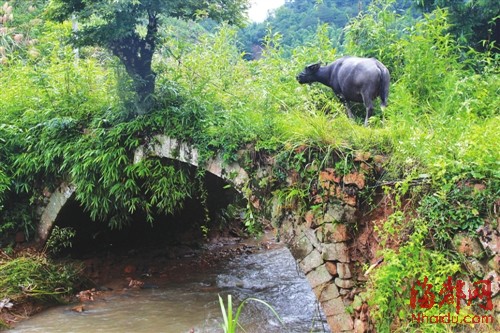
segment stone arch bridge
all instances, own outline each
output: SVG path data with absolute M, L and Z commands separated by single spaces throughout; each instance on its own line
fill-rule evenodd
M 269 193 L 260 193 L 263 197 L 259 200 L 259 195 L 252 195 L 254 207 L 267 216 L 279 230 L 282 239 L 287 245 L 310 284 L 322 308 L 332 332 L 368 332 L 372 329 L 368 313 L 368 307 L 363 296 L 363 285 L 366 280 L 360 267 L 364 264 L 373 262 L 374 256 L 369 246 L 372 229 L 369 223 L 360 218 L 360 211 L 357 207 L 357 192 L 365 187 L 365 179 L 364 174 L 353 173 L 339 178 L 333 169 L 326 169 L 319 172 L 318 186 L 336 200 L 324 204 L 322 211 L 310 210 L 303 212 L 299 211 L 292 205 L 283 204 Z M 273 172 L 272 162 L 260 166 L 258 170 L 246 170 L 236 163 L 225 164 L 220 155 L 199 166 L 198 151 L 191 146 L 174 138 L 161 135 L 157 135 L 151 143 L 137 148 L 134 155 L 134 164 L 150 156 L 172 159 L 202 168 L 229 183 L 238 191 L 252 182 Z M 42 208 L 37 237 L 42 244 L 46 242 L 60 212 L 77 189 L 72 184 L 64 183 L 49 196 L 47 205 Z M 287 185 L 292 185 L 296 176 L 292 170 L 288 175 Z M 370 156 L 357 160 L 362 167 L 368 164 L 363 162 Z M 350 314 L 346 310 L 347 306 L 353 308 L 355 313 Z

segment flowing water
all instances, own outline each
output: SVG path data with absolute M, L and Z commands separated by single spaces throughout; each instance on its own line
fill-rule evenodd
M 45 333 L 60 332 L 68 333 L 99 332 L 157 332 L 172 333 L 195 332 L 221 332 L 222 314 L 218 300 L 219 294 L 227 304 L 227 296 L 232 294 L 233 302 L 237 305 L 249 296 L 269 303 L 279 315 L 284 323 L 283 326 L 267 307 L 257 302 L 248 301 L 243 308 L 240 322 L 248 333 L 294 332 L 299 333 L 328 331 L 310 287 L 303 274 L 298 271 L 294 260 L 287 248 L 278 248 L 257 253 L 240 255 L 228 261 L 212 272 L 200 274 L 191 274 L 181 283 L 173 283 L 153 289 L 125 290 L 86 304 L 85 312 L 79 313 L 70 310 L 72 306 L 62 306 L 50 309 L 23 322 L 8 332 L 41 332 Z

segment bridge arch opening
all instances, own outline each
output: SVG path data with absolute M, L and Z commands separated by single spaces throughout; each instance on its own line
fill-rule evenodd
M 59 254 L 64 256 L 69 255 L 75 258 L 83 258 L 99 252 L 121 252 L 160 246 L 181 246 L 198 247 L 205 237 L 210 237 L 216 234 L 231 234 L 235 224 L 241 224 L 241 216 L 237 214 L 245 201 L 240 192 L 228 185 L 227 181 L 206 171 L 203 180 L 203 187 L 206 191 L 206 200 L 202 200 L 197 193 L 183 201 L 181 209 L 173 214 L 155 214 L 153 222 L 146 221 L 145 213 L 137 212 L 131 215 L 131 221 L 120 229 L 111 229 L 106 221 L 93 221 L 90 216 L 78 202 L 73 193 L 59 210 L 51 228 L 66 228 L 75 231 L 75 235 L 71 240 L 71 246 L 61 250 Z M 181 162 L 182 167 L 190 168 L 189 173 L 195 175 L 196 167 Z
M 184 168 L 188 170 L 190 175 L 196 174 L 196 168 L 202 168 L 206 171 L 204 181 L 208 194 L 204 207 L 196 206 L 197 198 L 190 198 L 185 201 L 189 208 L 184 210 L 194 214 L 190 222 L 185 225 L 192 225 L 194 221 L 201 219 L 196 216 L 195 212 L 203 212 L 203 220 L 207 220 L 207 207 L 209 220 L 215 224 L 220 223 L 220 217 L 215 216 L 213 211 L 221 212 L 223 206 L 227 207 L 228 203 L 222 204 L 230 198 L 236 204 L 236 199 L 243 200 L 240 191 L 248 179 L 248 173 L 236 163 L 226 164 L 219 155 L 200 164 L 198 149 L 186 143 L 164 135 L 156 135 L 150 143 L 138 147 L 134 153 L 133 163 L 138 163 L 145 159 L 152 158 L 159 158 L 166 163 L 173 165 L 177 168 Z M 38 241 L 44 245 L 48 239 L 54 226 L 59 224 L 63 227 L 67 224 L 80 228 L 85 225 L 91 229 L 98 228 L 92 235 L 103 233 L 100 229 L 109 227 L 105 222 L 95 225 L 86 222 L 91 219 L 72 199 L 77 188 L 71 184 L 63 183 L 50 197 L 47 205 L 42 211 L 37 236 Z M 145 218 L 138 213 L 132 216 L 132 224 L 125 229 L 134 234 L 134 229 L 143 224 L 153 228 L 154 224 L 144 222 Z M 70 223 L 71 219 L 69 211 L 81 212 L 76 214 L 84 221 Z M 169 215 L 159 214 L 154 220 L 163 220 L 173 218 Z M 191 236 L 198 236 L 201 229 L 197 231 L 190 232 Z M 202 225 L 210 227 L 206 222 Z M 114 231 L 108 231 L 104 234 L 108 234 Z M 112 235 L 119 235 L 117 231 Z M 171 228 L 178 229 L 175 225 Z M 181 229 L 186 228 L 184 224 Z M 214 210 L 213 207 L 220 207 Z

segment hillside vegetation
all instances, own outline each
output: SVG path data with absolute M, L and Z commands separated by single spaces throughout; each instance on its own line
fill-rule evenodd
M 197 146 L 205 159 L 218 150 L 227 161 L 235 160 L 239 149 L 249 147 L 275 155 L 284 154 L 295 155 L 298 146 L 316 147 L 322 151 L 340 150 L 347 162 L 359 151 L 387 156 L 382 182 L 397 183 L 386 190 L 394 199 L 395 212 L 379 232 L 383 243 L 403 235 L 398 251 L 387 247 L 383 254 L 387 264 L 377 270 L 368 287 L 374 307 L 371 313 L 380 332 L 391 331 L 396 323 L 402 332 L 420 330 L 408 320 L 409 285 L 427 275 L 434 285 L 441 285 L 447 277 L 460 271 L 464 260 L 450 244 L 456 232 L 474 233 L 484 223 L 497 224 L 500 186 L 499 130 L 500 114 L 499 54 L 494 45 L 481 52 L 463 48 L 449 33 L 448 11 L 438 8 L 421 18 L 408 17 L 393 10 L 390 3 L 378 2 L 348 22 L 341 52 L 333 48 L 328 25 L 318 25 L 314 36 L 291 50 L 282 48 L 280 35 L 271 32 L 265 37 L 263 56 L 256 61 L 247 61 L 239 50 L 236 28 L 222 24 L 215 33 L 206 33 L 194 22 L 173 21 L 162 27 L 154 61 L 157 76 L 154 110 L 138 117 L 134 110 L 133 84 L 121 64 L 103 49 L 90 47 L 79 49 L 79 56 L 67 42 L 71 35 L 71 22 L 53 23 L 42 19 L 36 0 L 26 9 L 16 0 L 13 9 L 3 6 L 0 14 L 19 11 L 18 21 L 4 21 L 0 26 L 0 245 L 7 252 L 14 234 L 20 230 L 32 238 L 36 225 L 36 206 L 63 181 L 73 182 L 78 188 L 76 199 L 96 220 L 106 221 L 112 229 L 131 222 L 131 214 L 141 210 L 152 222 L 155 214 L 172 212 L 180 208 L 184 199 L 199 192 L 197 176 L 156 159 L 147 159 L 133 165 L 133 150 L 159 133 L 183 139 Z M 329 62 L 344 54 L 377 57 L 392 71 L 389 105 L 383 114 L 378 106 L 368 128 L 347 118 L 343 107 L 324 86 L 299 86 L 295 77 L 307 64 L 318 61 Z M 430 325 L 427 331 L 447 332 L 447 325 Z M 416 179 L 430 182 L 425 186 L 410 186 Z

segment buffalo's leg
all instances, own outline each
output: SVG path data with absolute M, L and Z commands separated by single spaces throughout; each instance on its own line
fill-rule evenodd
M 372 115 L 373 110 L 373 106 L 371 105 L 366 107 L 366 116 L 364 124 L 365 127 L 368 126 L 368 121 L 369 119 Z
M 346 109 L 347 114 L 349 118 L 354 120 L 355 118 L 351 110 L 350 104 L 349 102 L 345 102 L 344 104 Z
M 364 125 L 365 127 L 368 126 L 368 121 L 371 116 L 372 116 L 373 110 L 373 102 L 371 98 L 367 97 L 368 95 L 367 93 L 363 93 L 362 95 L 364 106 L 365 104 L 366 110 L 366 115 Z

